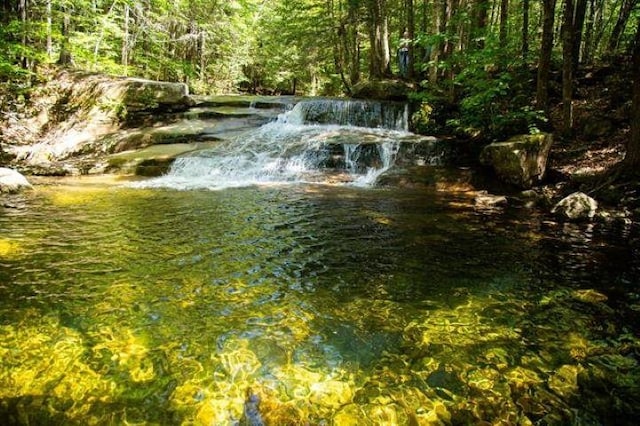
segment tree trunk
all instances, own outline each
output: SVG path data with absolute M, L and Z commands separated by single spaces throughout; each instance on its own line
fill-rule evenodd
M 19 0 L 18 5 L 18 9 L 20 17 L 21 25 L 21 43 L 24 48 L 28 47 L 27 46 L 27 20 L 28 0 Z M 20 62 L 23 69 L 29 69 L 29 62 L 27 56 L 23 56 L 20 58 Z
M 447 20 L 447 0 L 435 0 L 434 3 L 435 10 L 434 29 L 434 33 L 440 35 L 444 35 L 446 30 Z M 444 53 L 444 44 L 439 41 L 434 44 L 431 53 L 431 59 L 434 65 L 430 67 L 429 76 L 429 81 L 433 84 L 437 83 L 438 77 L 438 63 Z
M 10 0 L 0 0 L 0 7 L 2 11 L 0 14 L 0 23 L 6 24 L 11 21 L 14 11 L 14 1 Z
M 505 48 L 507 44 L 507 24 L 508 18 L 509 0 L 501 0 L 500 7 L 500 15 L 499 38 L 499 44 L 501 48 Z
M 606 0 L 596 0 L 596 14 L 594 20 L 593 39 L 592 43 L 593 49 L 592 54 L 593 58 L 600 47 L 601 41 L 603 39 L 607 25 L 610 22 L 605 22 L 604 16 L 605 12 Z
M 371 48 L 370 51 L 370 75 L 372 79 L 377 79 L 386 77 L 390 75 L 390 60 L 388 28 L 388 22 L 386 0 L 370 0 L 370 13 L 369 32 Z
M 595 38 L 594 36 L 597 16 L 601 16 L 601 8 L 602 0 L 588 0 L 589 10 L 586 21 L 585 33 L 582 52 L 582 62 L 586 64 L 591 64 L 594 47 Z
M 581 54 L 582 37 L 585 19 L 587 4 L 587 0 L 576 0 L 573 21 L 573 46 L 572 57 L 573 73 L 575 74 L 581 62 Z
M 617 50 L 620 40 L 632 11 L 636 4 L 637 4 L 638 0 L 624 0 L 620 8 L 618 19 L 613 29 L 609 41 L 608 46 L 608 50 L 611 54 Z
M 526 61 L 528 57 L 529 51 L 529 18 L 530 0 L 523 0 L 523 15 L 522 38 L 522 46 L 521 51 L 523 60 Z
M 444 46 L 443 54 L 443 58 L 447 58 L 451 56 L 454 50 L 453 36 L 455 33 L 454 22 L 453 18 L 456 12 L 459 5 L 459 0 L 445 0 L 444 27 L 445 25 L 446 40 Z
M 358 27 L 360 22 L 358 17 L 359 13 L 358 2 L 349 2 L 348 15 L 347 17 L 348 21 L 345 34 L 345 51 L 347 54 L 347 61 L 349 68 L 349 79 L 352 86 L 358 83 L 360 79 L 360 43 L 358 35 Z
M 47 57 L 50 61 L 52 58 L 53 51 L 52 38 L 52 0 L 46 0 L 46 49 Z
M 542 110 L 547 114 L 549 110 L 548 99 L 548 92 L 551 58 L 553 43 L 553 37 L 555 10 L 555 6 L 556 0 L 543 0 L 543 29 L 540 53 L 539 57 L 538 66 L 537 82 L 536 101 L 538 109 Z
M 562 48 L 563 54 L 562 77 L 562 89 L 563 135 L 570 136 L 572 132 L 573 124 L 572 93 L 573 89 L 573 62 L 572 58 L 573 52 L 574 30 L 573 26 L 574 12 L 574 0 L 565 0 L 565 8 L 563 17 L 562 32 Z
M 57 64 L 63 66 L 69 66 L 73 64 L 73 59 L 70 50 L 70 24 L 70 15 L 68 10 L 66 6 L 62 6 L 63 17 L 61 31 L 62 38 L 61 47 L 59 58 Z
M 639 18 L 635 38 L 635 44 L 633 52 L 633 73 L 634 77 L 631 124 L 631 133 L 624 162 L 629 169 L 637 173 L 640 168 L 640 20 Z
M 471 33 L 473 47 L 478 50 L 482 50 L 485 46 L 486 36 L 487 21 L 489 6 L 489 0 L 476 0 L 474 8 L 474 22 Z
M 129 16 L 130 12 L 129 5 L 125 3 L 124 8 L 124 22 L 123 35 L 121 57 L 121 63 L 124 68 L 125 75 L 127 75 L 128 60 L 129 44 Z
M 206 32 L 204 28 L 200 28 L 199 41 L 199 68 L 200 80 L 205 81 L 206 75 Z
M 407 78 L 411 80 L 414 78 L 414 57 L 415 59 L 413 41 L 415 37 L 415 29 L 414 8 L 414 4 L 413 0 L 406 0 L 407 24 L 407 30 L 409 38 L 411 42 L 409 46 L 408 57 L 408 63 Z

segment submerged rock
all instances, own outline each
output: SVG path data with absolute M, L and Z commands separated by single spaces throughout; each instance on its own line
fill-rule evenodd
M 23 175 L 16 171 L 12 169 L 6 168 L 0 168 L 0 193 L 15 193 L 19 192 L 24 189 L 31 188 L 31 185 Z
M 474 199 L 474 204 L 477 209 L 492 209 L 508 205 L 508 203 L 506 196 L 489 194 L 487 191 L 480 191 Z
M 584 193 L 580 192 L 576 192 L 566 197 L 556 204 L 551 211 L 554 214 L 563 219 L 571 221 L 589 220 L 594 218 L 595 215 L 598 208 L 598 204 L 596 200 Z
M 495 142 L 485 147 L 481 153 L 480 162 L 484 165 L 491 166 L 499 178 L 505 182 L 513 184 L 523 188 L 529 188 L 534 184 L 540 182 L 544 175 L 548 156 L 553 139 L 551 134 L 541 134 L 533 135 L 520 135 L 503 142 Z

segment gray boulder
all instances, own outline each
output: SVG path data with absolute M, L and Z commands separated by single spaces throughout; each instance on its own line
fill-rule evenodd
M 15 193 L 19 192 L 24 189 L 31 188 L 31 185 L 23 175 L 16 171 L 12 169 L 6 168 L 0 168 L 0 193 Z
M 564 220 L 573 221 L 589 220 L 593 219 L 598 208 L 598 204 L 596 200 L 584 193 L 580 192 L 575 192 L 564 198 L 554 206 L 551 212 Z
M 483 149 L 479 161 L 484 165 L 492 167 L 499 178 L 505 182 L 513 184 L 523 188 L 529 188 L 543 178 L 549 153 L 553 139 L 551 134 L 542 133 L 534 135 L 520 135 L 503 142 L 497 142 L 490 144 Z

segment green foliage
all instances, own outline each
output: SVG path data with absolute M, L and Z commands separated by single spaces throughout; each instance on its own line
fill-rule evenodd
M 530 69 L 526 65 L 519 62 L 508 62 L 496 63 L 495 58 L 505 58 L 506 54 L 499 52 L 493 52 L 485 50 L 472 55 L 466 56 L 469 60 L 466 67 L 455 79 L 455 83 L 460 89 L 460 117 L 450 121 L 450 125 L 458 128 L 468 134 L 479 135 L 489 139 L 503 139 L 515 134 L 538 132 L 538 128 L 544 120 L 544 112 L 535 110 L 532 106 L 533 81 Z
M 430 135 L 453 133 L 456 129 L 449 125 L 452 118 L 459 115 L 456 105 L 450 103 L 442 93 L 437 93 L 432 87 L 429 91 L 413 92 L 409 94 L 409 100 L 412 107 L 411 122 L 411 126 L 416 133 Z
M 487 26 L 478 26 L 477 7 L 483 5 L 489 12 L 500 7 L 497 0 L 463 3 L 446 13 L 439 2 L 414 2 L 414 10 L 407 10 L 405 1 L 386 0 L 382 17 L 375 18 L 372 10 L 374 0 L 234 0 L 228 1 L 190 0 L 51 0 L 51 10 L 47 11 L 47 2 L 26 2 L 28 10 L 23 23 L 16 9 L 17 2 L 5 2 L 0 8 L 0 81 L 29 81 L 40 67 L 55 63 L 63 52 L 70 54 L 76 68 L 91 71 L 185 82 L 197 93 L 233 91 L 242 84 L 246 88 L 260 87 L 288 91 L 295 85 L 299 92 L 311 94 L 337 94 L 358 82 L 368 71 L 373 54 L 371 30 L 375 19 L 387 22 L 392 69 L 397 70 L 395 50 L 412 13 L 414 20 L 414 64 L 420 78 L 426 78 L 427 72 L 436 70 L 441 84 L 470 85 L 463 108 L 470 113 L 484 103 L 497 101 L 516 90 L 506 76 L 498 78 L 499 87 L 481 87 L 483 80 L 490 81 L 480 68 L 520 54 L 522 19 L 521 8 L 511 8 L 506 27 L 508 36 L 501 51 L 497 51 L 499 22 L 488 18 Z M 608 40 L 619 8 L 615 0 L 604 0 L 596 4 L 607 6 L 599 13 L 601 25 L 590 34 L 591 52 L 600 52 Z M 530 2 L 529 60 L 535 63 L 539 43 L 534 24 L 542 19 L 539 2 Z M 634 26 L 628 24 L 621 36 L 622 45 L 632 45 Z M 501 124 L 481 121 L 462 125 L 499 128 Z M 516 107 L 523 120 L 530 121 L 529 112 L 520 104 Z M 461 75 L 455 81 L 441 77 L 461 71 Z M 557 3 L 557 19 L 562 12 L 561 2 Z M 52 41 L 51 50 L 47 52 L 48 40 Z M 438 51 L 437 59 L 429 54 Z

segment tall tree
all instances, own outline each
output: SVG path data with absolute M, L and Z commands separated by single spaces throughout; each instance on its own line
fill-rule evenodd
M 530 4 L 530 0 L 523 0 L 522 31 L 522 39 L 521 52 L 523 60 L 526 61 L 528 57 L 529 53 L 529 20 Z
M 52 0 L 46 0 L 46 47 L 47 59 L 51 60 L 53 53 L 53 46 L 52 33 L 53 29 L 52 24 Z
M 637 173 L 640 168 L 640 18 L 638 21 L 635 37 L 635 43 L 633 51 L 633 73 L 634 77 L 633 88 L 632 110 L 631 123 L 631 134 L 627 146 L 627 150 L 624 162 L 629 169 Z
M 507 26 L 508 20 L 509 0 L 501 0 L 500 5 L 500 14 L 499 37 L 499 43 L 501 48 L 505 48 L 507 44 Z
M 633 9 L 639 1 L 637 0 L 622 0 L 622 3 L 619 12 L 618 18 L 609 38 L 608 49 L 610 52 L 614 52 L 618 47 L 620 40 L 630 16 Z
M 555 8 L 556 0 L 543 0 L 543 13 L 542 38 L 538 64 L 536 102 L 538 109 L 542 110 L 548 113 L 549 108 L 548 101 L 548 94 L 551 60 L 553 44 L 553 35 L 555 12 Z
M 414 0 L 406 0 L 405 9 L 407 13 L 407 24 L 406 28 L 408 35 L 408 37 L 411 42 L 409 46 L 408 57 L 408 65 L 407 76 L 410 80 L 414 78 L 414 71 L 415 67 L 414 63 L 415 59 L 415 50 L 413 45 L 413 41 L 415 38 L 415 21 Z
M 434 0 L 434 8 L 433 33 L 437 35 L 436 39 L 434 41 L 431 52 L 431 59 L 432 65 L 429 70 L 429 80 L 433 85 L 437 82 L 439 75 L 439 62 L 443 57 L 445 53 L 445 44 L 443 41 L 446 32 L 448 11 L 448 0 Z
M 370 49 L 370 76 L 374 79 L 385 77 L 391 75 L 390 64 L 389 31 L 388 27 L 387 4 L 387 0 L 369 0 L 369 27 Z
M 585 19 L 587 4 L 587 0 L 576 0 L 573 21 L 573 46 L 572 55 L 573 73 L 575 74 L 581 61 L 581 53 L 582 37 Z
M 129 46 L 130 42 L 129 40 L 130 36 L 129 32 L 130 10 L 129 4 L 125 3 L 124 6 L 124 16 L 122 44 L 121 55 L 121 63 L 123 66 L 125 71 L 125 75 L 127 75 L 127 68 L 129 64 Z
M 62 66 L 68 66 L 73 63 L 73 59 L 71 51 L 70 35 L 71 29 L 70 30 L 71 24 L 70 12 L 66 4 L 61 5 L 62 11 L 62 15 L 61 34 L 62 40 L 60 49 L 59 58 L 57 63 Z
M 565 0 L 564 5 L 564 10 L 562 28 L 562 50 L 563 54 L 562 77 L 562 100 L 563 124 L 562 129 L 565 136 L 570 136 L 573 128 L 573 61 L 572 57 L 573 53 L 574 31 L 573 23 L 574 17 L 574 0 Z
M 18 10 L 20 15 L 21 27 L 21 43 L 24 49 L 27 45 L 27 26 L 28 4 L 28 0 L 18 0 Z M 24 69 L 28 69 L 29 67 L 28 57 L 26 55 L 22 55 L 21 60 L 21 64 Z
M 582 53 L 581 55 L 583 63 L 588 64 L 592 62 L 593 53 L 595 48 L 596 34 L 595 28 L 597 28 L 602 18 L 602 9 L 604 0 L 588 0 L 588 9 L 589 11 L 586 19 L 585 32 Z
M 484 49 L 486 42 L 486 36 L 487 24 L 489 5 L 489 0 L 477 0 L 475 4 L 474 11 L 475 16 L 473 30 L 473 38 L 475 47 L 479 49 Z

